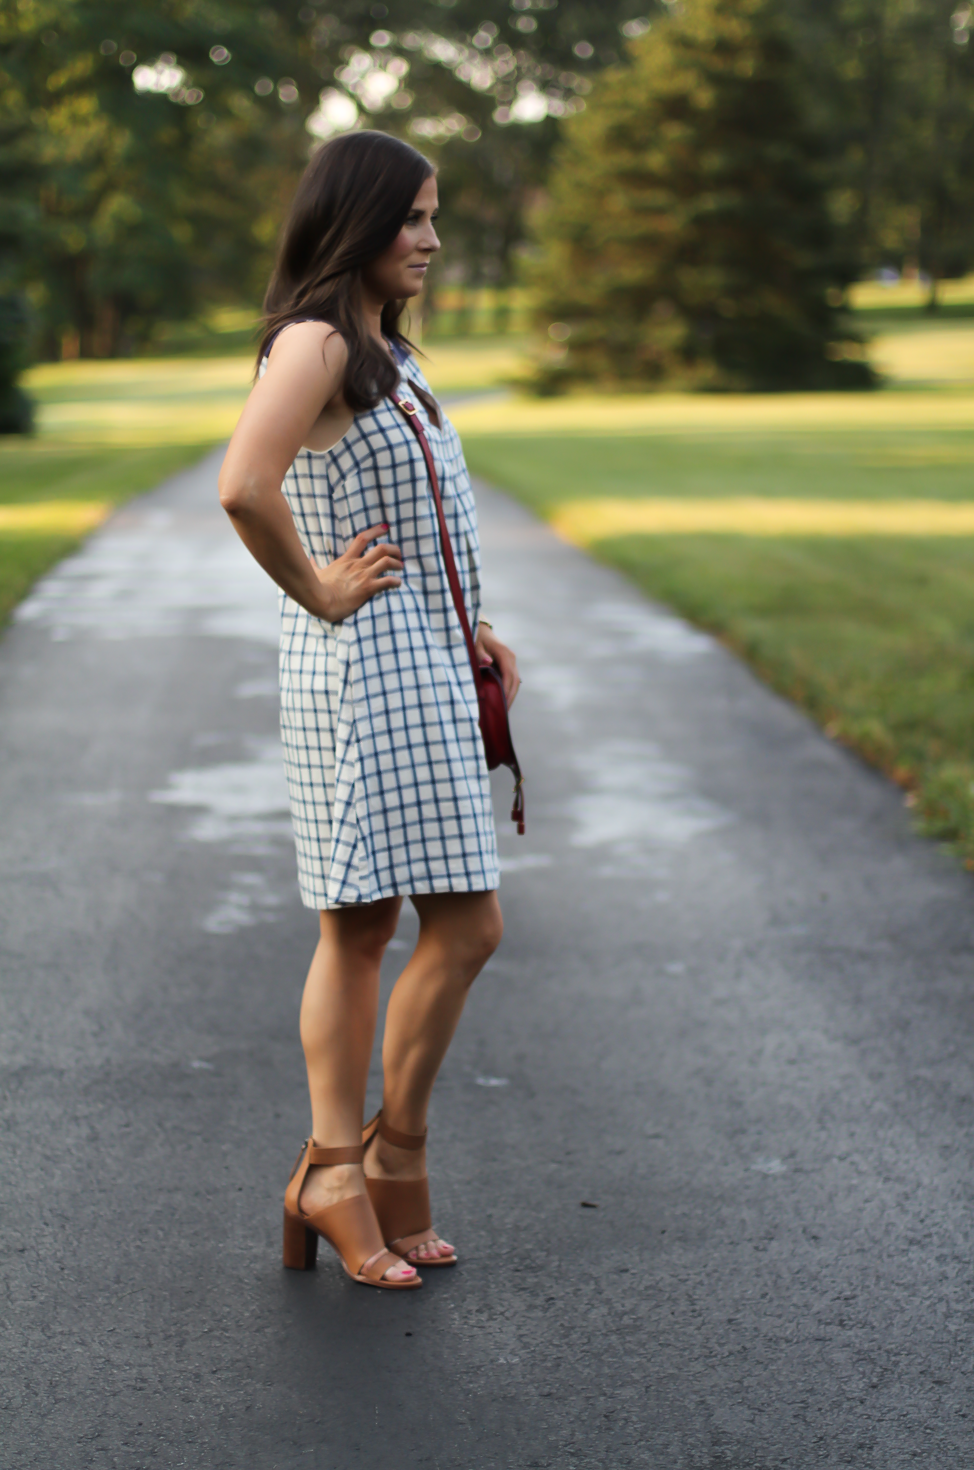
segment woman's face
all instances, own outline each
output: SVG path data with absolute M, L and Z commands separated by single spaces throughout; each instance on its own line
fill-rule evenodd
M 437 180 L 431 176 L 425 180 L 414 201 L 410 213 L 397 238 L 385 252 L 366 267 L 363 273 L 366 286 L 382 302 L 413 297 L 421 293 L 432 254 L 441 248 L 433 224 L 438 212 Z

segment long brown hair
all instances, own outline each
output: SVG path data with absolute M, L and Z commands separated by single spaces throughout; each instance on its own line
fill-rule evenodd
M 373 407 L 396 386 L 397 373 L 389 356 L 366 330 L 362 314 L 361 269 L 382 254 L 393 242 L 403 227 L 423 182 L 435 172 L 432 164 L 410 145 L 380 131 L 346 133 L 327 142 L 316 152 L 299 182 L 281 238 L 277 259 L 264 300 L 264 329 L 258 353 L 259 364 L 276 333 L 288 323 L 309 318 L 327 322 L 341 332 L 348 350 L 343 396 L 354 413 Z M 409 351 L 413 345 L 398 327 L 406 302 L 393 300 L 384 306 L 380 321 L 385 339 Z

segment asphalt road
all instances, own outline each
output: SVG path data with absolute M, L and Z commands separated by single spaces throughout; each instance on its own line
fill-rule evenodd
M 500 495 L 480 492 L 490 609 L 524 666 L 515 735 L 528 776 L 528 836 L 518 840 L 507 820 L 507 773 L 497 778 L 507 938 L 477 986 L 435 1096 L 431 1126 L 436 1219 L 463 1262 L 402 1297 L 353 1286 L 324 1252 L 316 1274 L 286 1274 L 279 1265 L 281 1194 L 308 1122 L 296 1017 L 316 919 L 299 905 L 275 732 L 275 596 L 215 508 L 216 456 L 127 508 L 37 589 L 0 645 L 0 961 L 2 965 L 4 1470 L 187 1466 L 218 1470 L 500 1470 L 507 1467 L 769 1470 L 773 1467 L 964 1467 L 974 1464 L 972 1377 L 972 881 L 910 832 L 900 796 L 765 690 L 730 656 L 550 534 Z M 410 912 L 390 957 L 390 980 L 416 932 Z

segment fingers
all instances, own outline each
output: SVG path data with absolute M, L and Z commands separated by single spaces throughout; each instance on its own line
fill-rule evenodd
M 403 560 L 401 549 L 388 543 L 381 543 L 365 552 L 359 559 L 366 566 L 372 565 L 384 558 L 394 560 L 401 567 Z
M 376 561 L 367 564 L 369 573 L 382 576 L 390 572 L 395 575 L 401 574 L 404 570 L 402 561 L 392 557 L 384 557 Z
M 402 586 L 402 577 L 393 573 L 386 572 L 371 580 L 362 587 L 359 594 L 359 606 L 379 593 Z
M 371 541 L 390 529 L 387 523 L 380 523 L 358 533 L 349 546 L 347 555 L 360 556 Z
M 521 681 L 517 668 L 516 660 L 512 652 L 505 648 L 498 648 L 494 660 L 503 683 L 506 701 L 509 707 L 514 703 Z

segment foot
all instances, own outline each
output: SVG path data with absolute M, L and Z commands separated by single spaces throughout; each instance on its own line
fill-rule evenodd
M 364 1171 L 367 1177 L 388 1180 L 411 1180 L 424 1178 L 427 1172 L 425 1147 L 415 1150 L 404 1149 L 390 1143 L 379 1134 L 371 1142 L 365 1156 Z M 431 1239 L 412 1248 L 405 1258 L 420 1265 L 425 1261 L 431 1261 L 455 1255 L 454 1247 L 441 1239 L 433 1232 Z
M 303 1214 L 313 1214 L 354 1196 L 367 1194 L 363 1170 L 361 1164 L 339 1164 L 328 1166 L 315 1166 L 309 1168 L 300 1192 L 298 1207 Z M 411 1281 L 417 1274 L 413 1267 L 404 1263 L 400 1266 L 391 1266 L 383 1275 L 383 1279 L 391 1281 Z

